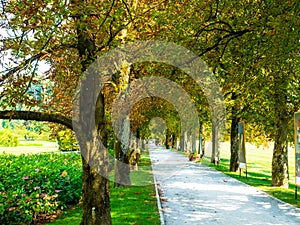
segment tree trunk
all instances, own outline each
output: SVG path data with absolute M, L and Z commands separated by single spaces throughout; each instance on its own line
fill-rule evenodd
M 171 139 L 172 144 L 172 148 L 175 148 L 176 144 L 175 145 L 176 141 L 176 136 L 174 132 L 171 137 L 172 137 L 172 141 Z
M 192 140 L 191 142 L 192 138 L 191 135 L 188 134 L 187 138 L 186 147 L 186 152 L 192 152 Z
M 169 144 L 168 146 L 169 138 L 169 134 L 167 130 L 166 132 L 165 139 L 165 143 L 166 149 L 169 149 Z
M 187 131 L 184 132 L 183 147 L 183 151 L 186 152 L 188 151 L 187 146 L 188 148 L 188 136 Z
M 116 161 L 115 166 L 115 180 L 114 187 L 126 186 L 131 186 L 130 175 L 130 157 L 132 150 L 134 151 L 134 147 L 131 146 L 136 143 L 132 143 L 132 139 L 130 133 L 130 117 L 129 119 L 130 109 L 127 104 L 122 110 L 123 110 L 120 115 L 116 115 L 121 117 L 119 118 L 120 122 L 118 125 L 118 131 L 120 140 L 117 141 L 115 147 L 115 157 Z M 120 98 L 123 98 L 125 103 L 129 104 L 130 86 L 129 87 L 130 79 L 130 65 L 126 71 L 122 70 L 120 79 L 121 91 Z
M 231 172 L 235 172 L 238 170 L 239 166 L 239 151 L 238 132 L 238 128 L 239 118 L 233 114 L 233 117 L 231 123 L 230 143 L 230 151 L 231 155 L 230 160 L 230 170 Z
M 146 141 L 142 139 L 140 139 L 141 151 L 142 152 L 146 151 L 146 142 L 145 144 Z
M 110 201 L 108 193 L 109 191 L 108 182 L 107 178 L 103 177 L 100 173 L 93 168 L 92 169 L 86 160 L 82 156 L 82 161 L 83 165 L 82 170 L 82 203 L 83 213 L 82 218 L 81 225 L 111 225 L 110 206 Z M 89 149 L 88 151 L 94 151 Z
M 79 143 L 82 155 L 82 218 L 81 225 L 111 225 L 110 204 L 109 198 L 108 177 L 108 160 L 107 141 L 106 124 L 104 114 L 104 97 L 101 93 L 97 96 L 90 97 L 91 101 L 97 97 L 96 107 L 92 107 L 91 103 L 91 109 L 79 110 L 77 129 L 75 133 Z M 93 94 L 87 93 L 81 93 L 80 101 L 88 101 L 86 96 L 90 96 Z M 95 114 L 95 122 L 89 119 L 93 110 Z
M 275 133 L 274 142 L 275 140 L 274 146 L 272 164 L 272 186 L 277 186 L 288 187 L 288 161 L 286 141 L 287 140 L 288 120 L 288 113 L 286 104 L 287 98 L 287 80 L 285 77 L 277 76 L 275 75 L 274 79 L 275 85 L 275 94 L 274 98 L 275 102 Z
M 101 93 L 87 93 L 86 90 L 92 91 L 97 89 L 99 84 L 99 80 L 95 78 L 94 87 L 90 86 L 86 89 L 81 89 L 79 102 L 84 102 L 88 101 L 89 108 L 83 110 L 79 109 L 79 122 L 78 126 L 81 126 L 81 133 L 76 135 L 80 145 L 81 151 L 84 156 L 82 160 L 83 167 L 82 200 L 82 218 L 81 225 L 111 225 L 110 205 L 108 183 L 108 161 L 107 140 L 105 116 L 105 106 L 104 95 Z M 83 11 L 83 15 L 77 15 L 74 17 L 75 27 L 77 34 L 77 48 L 82 68 L 81 69 L 82 74 L 86 71 L 91 64 L 96 58 L 96 50 L 97 52 L 95 41 L 89 30 L 92 18 L 85 16 Z M 70 7 L 75 7 L 79 5 L 84 5 L 87 3 L 82 0 L 78 1 L 72 0 Z M 87 120 L 91 117 L 91 113 L 95 113 L 95 122 L 96 127 L 92 127 L 94 122 Z M 94 101 L 96 98 L 96 105 L 94 108 Z
M 202 136 L 202 147 L 200 155 L 200 158 L 203 158 L 205 154 L 205 138 L 206 137 Z
M 184 150 L 184 135 L 180 135 L 179 149 L 179 150 L 183 152 Z
M 238 111 L 238 107 L 236 102 L 235 101 L 237 100 L 238 96 L 235 92 L 233 92 L 231 98 L 231 99 L 234 103 L 234 104 L 231 109 L 232 111 L 231 125 L 230 140 L 230 151 L 231 155 L 230 160 L 230 166 L 229 171 L 234 172 L 235 172 L 238 170 L 239 166 L 239 151 L 238 128 L 238 124 L 240 119 L 237 115 Z
M 114 187 L 129 186 L 130 186 L 131 183 L 130 178 L 130 171 L 129 158 L 128 154 L 125 154 L 122 148 L 122 144 L 121 141 L 117 141 L 119 140 L 115 141 L 114 150 L 115 157 L 116 159 L 115 164 L 114 183 Z
M 192 143 L 192 147 L 191 145 L 192 148 L 192 151 L 193 153 L 197 152 L 196 139 L 196 135 L 193 133 L 191 137 L 192 137 L 192 141 L 191 139 Z
M 205 138 L 204 134 L 205 132 L 205 128 L 201 122 L 199 132 L 199 136 L 201 135 L 201 140 L 200 137 L 199 138 L 199 150 L 200 158 L 203 158 L 205 154 Z
M 215 133 L 215 127 L 213 123 L 212 126 L 212 148 L 211 159 L 211 163 L 215 163 L 215 150 L 216 152 L 215 146 L 215 142 L 216 138 Z
M 212 148 L 211 163 L 218 164 L 219 164 L 219 131 L 216 127 L 214 123 L 212 125 Z

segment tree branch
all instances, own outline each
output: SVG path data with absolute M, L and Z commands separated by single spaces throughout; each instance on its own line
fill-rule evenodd
M 214 49 L 220 45 L 222 41 L 228 38 L 229 38 L 229 41 L 233 39 L 241 36 L 247 33 L 251 32 L 251 30 L 247 29 L 243 30 L 237 32 L 233 32 L 223 36 L 223 37 L 218 38 L 218 39 L 215 44 L 207 48 L 199 54 L 197 55 L 200 57 L 204 55 L 206 53 Z M 229 43 L 226 43 L 226 47 L 228 44 Z
M 1 77 L 0 78 L 0 82 L 2 82 L 9 77 L 20 70 L 25 66 L 29 64 L 33 61 L 37 60 L 48 53 L 43 51 L 43 52 L 40 53 L 35 55 L 24 61 L 24 62 L 17 66 L 12 68 L 11 70 Z
M 9 111 L 0 111 L 0 119 L 7 119 L 12 120 L 10 119 L 30 120 L 41 121 L 48 122 L 52 122 L 60 124 L 65 126 L 72 130 L 73 130 L 72 118 L 71 120 L 71 118 L 56 114 L 51 114 L 42 112 L 22 111 L 11 111 L 7 110 Z
M 0 77 L 0 83 L 4 82 L 3 81 L 11 76 L 21 70 L 27 65 L 33 62 L 34 61 L 38 60 L 46 55 L 50 54 L 53 52 L 54 52 L 59 49 L 70 48 L 76 48 L 76 46 L 71 44 L 62 44 L 51 49 L 47 49 L 27 59 L 23 62 L 16 66 L 6 71 L 9 71 Z

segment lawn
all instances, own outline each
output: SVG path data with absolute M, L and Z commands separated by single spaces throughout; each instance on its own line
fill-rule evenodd
M 295 159 L 294 150 L 291 146 L 289 149 L 289 189 L 279 188 L 271 186 L 272 177 L 271 176 L 272 152 L 272 145 L 269 146 L 269 148 L 258 148 L 248 143 L 247 142 L 246 149 L 246 155 L 248 178 L 246 179 L 244 171 L 241 177 L 239 176 L 239 172 L 229 172 L 230 154 L 229 143 L 224 143 L 221 145 L 220 160 L 220 165 L 218 166 L 211 164 L 208 158 L 204 158 L 201 163 L 203 163 L 241 181 L 255 187 L 257 187 L 263 191 L 275 197 L 291 204 L 295 206 L 300 207 L 300 196 L 298 196 L 298 200 L 295 199 Z
M 115 225 L 131 224 L 134 225 L 149 225 L 147 224 L 155 225 L 160 223 L 154 184 L 149 155 L 148 153 L 144 153 L 139 164 L 139 171 L 131 171 L 131 176 L 132 186 L 128 187 L 115 188 L 111 188 L 110 191 L 111 209 L 112 223 Z M 55 221 L 49 224 L 52 225 L 78 225 L 81 220 L 81 209 L 78 205 L 75 209 L 70 210 L 66 212 Z M 113 184 L 111 181 L 110 183 L 111 187 Z
M 0 154 L 4 152 L 8 154 L 20 155 L 21 154 L 33 154 L 45 152 L 58 152 L 58 146 L 56 142 L 44 141 L 40 141 L 36 140 L 34 141 L 21 141 L 19 142 L 19 146 L 15 147 L 6 147 L 0 146 Z

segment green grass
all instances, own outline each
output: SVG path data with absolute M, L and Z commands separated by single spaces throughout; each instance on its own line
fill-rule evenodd
M 56 143 L 57 142 L 47 141 L 42 141 L 37 140 L 33 141 L 21 141 L 19 142 L 19 146 L 15 147 L 6 147 L 0 146 L 0 154 L 4 152 L 10 154 L 18 155 L 23 154 L 34 154 L 44 152 L 58 152 L 58 147 Z
M 42 147 L 44 145 L 41 143 L 21 143 L 17 146 L 38 146 Z
M 128 187 L 114 188 L 110 188 L 111 213 L 112 219 L 112 223 L 115 225 L 122 225 L 126 224 L 139 225 L 156 225 L 160 224 L 160 220 L 157 205 L 157 201 L 156 199 L 150 160 L 148 153 L 143 153 L 141 160 L 139 164 L 139 171 L 131 171 L 131 176 L 132 186 Z M 49 224 L 54 225 L 62 225 L 66 224 L 71 225 L 78 225 L 81 220 L 81 208 L 77 207 L 64 213 L 55 221 Z M 111 187 L 113 184 L 111 181 L 110 183 Z
M 289 187 L 288 189 L 277 187 L 271 187 L 272 178 L 271 174 L 272 154 L 272 149 L 271 147 L 267 149 L 257 148 L 247 143 L 246 149 L 247 171 L 248 175 L 246 180 L 244 171 L 240 177 L 238 172 L 229 172 L 230 156 L 229 146 L 227 142 L 227 144 L 221 146 L 220 163 L 218 166 L 211 164 L 208 158 L 204 158 L 201 163 L 208 165 L 213 168 L 252 186 L 256 187 L 269 194 L 275 197 L 293 205 L 300 208 L 300 196 L 298 196 L 298 200 L 295 199 L 295 160 L 294 149 L 292 148 L 289 149 Z
M 59 216 L 59 218 L 55 221 L 48 224 L 55 225 L 79 225 L 81 221 L 81 218 L 82 212 L 81 208 L 77 206 L 78 207 L 72 208 L 74 209 L 70 209 L 67 211 L 63 212 L 63 214 Z

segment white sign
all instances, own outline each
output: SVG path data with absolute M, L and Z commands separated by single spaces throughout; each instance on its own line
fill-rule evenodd
M 239 166 L 239 168 L 244 169 L 246 169 L 246 163 L 240 163 Z

